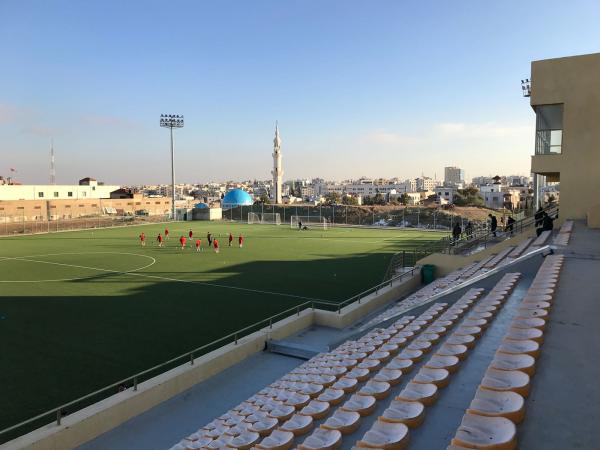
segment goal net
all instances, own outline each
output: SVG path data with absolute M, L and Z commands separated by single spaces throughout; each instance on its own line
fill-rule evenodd
M 317 216 L 302 216 L 292 215 L 290 221 L 290 228 L 294 229 L 295 228 L 299 229 L 305 227 L 313 227 L 317 228 L 328 229 L 330 225 L 326 218 L 321 217 Z
M 247 217 L 248 223 L 249 224 L 254 224 L 261 223 L 261 221 L 259 215 L 255 213 L 251 212 L 249 212 Z
M 281 218 L 279 213 L 263 213 L 262 215 L 262 219 L 261 223 L 266 224 L 273 224 L 280 225 L 281 223 Z

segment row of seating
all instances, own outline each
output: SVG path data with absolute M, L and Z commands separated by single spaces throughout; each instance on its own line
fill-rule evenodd
M 573 227 L 573 221 L 565 221 L 561 227 L 558 234 L 554 237 L 553 244 L 562 246 L 566 246 L 569 243 Z
M 521 242 L 508 254 L 507 259 L 511 260 L 515 259 L 521 256 L 533 241 L 533 238 L 526 238 Z
M 295 437 L 306 433 L 312 429 L 314 422 L 327 416 L 332 406 L 341 403 L 346 395 L 358 389 L 359 382 L 384 362 L 390 355 L 409 343 L 412 337 L 416 336 L 428 321 L 432 321 L 446 309 L 447 304 L 434 304 L 418 317 L 410 316 L 402 318 L 386 329 L 373 330 L 356 341 L 348 341 L 333 351 L 318 355 L 294 369 L 286 375 L 176 444 L 172 450 L 227 447 L 240 448 L 249 448 L 254 445 L 258 448 L 288 448 Z M 339 423 L 341 430 L 351 428 L 355 415 L 347 407 L 340 411 L 336 411 L 334 423 Z M 372 383 L 352 398 L 357 408 L 369 400 L 369 392 L 379 395 L 376 390 L 381 386 Z M 327 432 L 332 430 L 317 431 L 307 444 L 330 439 L 337 434 Z M 381 378 L 375 381 L 386 379 L 391 382 L 402 373 L 397 371 L 381 371 Z
M 504 276 L 489 293 L 472 308 L 453 332 L 445 338 L 437 349 L 372 426 L 356 444 L 356 448 L 387 448 L 402 449 L 407 446 L 409 438 L 409 428 L 418 427 L 424 420 L 425 408 L 434 404 L 438 396 L 438 391 L 448 385 L 451 379 L 450 375 L 456 371 L 461 361 L 465 359 L 508 298 L 520 276 L 518 273 L 509 273 Z M 460 311 L 464 313 L 470 306 L 467 301 L 458 301 L 445 313 L 454 320 L 445 321 L 444 325 L 457 321 L 458 317 L 452 313 Z
M 484 265 L 484 269 L 486 269 L 490 270 L 500 264 L 500 262 L 504 260 L 515 248 L 514 246 L 509 246 L 502 250 L 492 258 L 489 262 Z
M 517 446 L 516 425 L 523 420 L 525 412 L 525 399 L 529 393 L 531 377 L 535 374 L 536 359 L 539 355 L 547 319 L 553 300 L 564 258 L 561 254 L 546 257 L 517 311 L 517 315 L 513 319 L 470 405 L 465 414 L 448 450 L 476 449 L 512 450 Z
M 541 233 L 534 241 L 531 245 L 531 249 L 534 250 L 538 249 L 546 244 L 552 233 L 552 231 L 551 230 L 547 230 L 542 232 Z

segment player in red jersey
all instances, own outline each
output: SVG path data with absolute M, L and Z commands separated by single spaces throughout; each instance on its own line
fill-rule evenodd
M 169 239 L 169 229 L 167 228 L 166 227 L 164 231 L 165 239 L 169 240 L 167 239 Z
M 233 237 L 232 233 L 230 233 L 228 239 L 228 244 L 230 248 L 232 246 L 233 238 Z
M 143 231 L 139 236 L 140 242 L 142 247 L 146 246 L 145 245 L 145 234 Z
M 188 233 L 189 238 L 190 242 L 191 245 L 193 241 L 192 242 L 193 235 L 193 231 L 190 229 Z
M 195 243 L 197 253 L 203 250 L 201 246 L 202 242 L 201 239 L 197 239 Z
M 179 241 L 181 245 L 181 250 L 184 250 L 186 245 L 186 238 L 182 235 L 179 240 Z
M 244 238 L 241 234 L 238 239 L 239 247 L 242 248 L 243 246 Z
M 163 245 L 163 236 L 159 233 L 157 237 L 158 247 L 162 247 Z
M 219 253 L 219 243 L 217 239 L 214 239 L 213 242 L 213 247 L 215 251 L 215 253 Z

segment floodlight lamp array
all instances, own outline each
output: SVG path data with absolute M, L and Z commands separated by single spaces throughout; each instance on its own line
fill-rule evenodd
M 184 115 L 161 114 L 160 119 L 160 126 L 170 128 L 182 128 L 184 125 Z

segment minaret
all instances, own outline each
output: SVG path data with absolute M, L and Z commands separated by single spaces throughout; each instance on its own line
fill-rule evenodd
M 276 121 L 275 136 L 273 142 L 274 143 L 273 162 L 273 168 L 272 172 L 273 178 L 273 185 L 272 200 L 277 204 L 282 204 L 282 179 L 283 175 L 282 162 L 282 157 L 280 149 L 281 144 L 281 140 L 279 134 L 278 125 Z
M 51 142 L 50 161 L 50 179 L 51 185 L 55 185 L 56 183 L 55 159 L 54 155 L 53 140 L 52 138 Z

